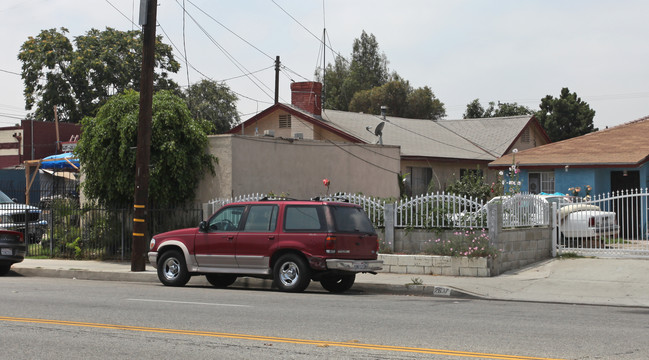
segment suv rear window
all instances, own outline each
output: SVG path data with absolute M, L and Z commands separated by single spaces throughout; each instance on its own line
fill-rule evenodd
M 304 206 L 286 206 L 285 210 L 284 225 L 285 231 L 326 231 L 326 223 L 323 208 L 321 205 L 306 205 Z
M 330 206 L 334 219 L 336 232 L 350 232 L 373 233 L 375 232 L 372 224 L 366 214 L 361 208 L 348 206 Z

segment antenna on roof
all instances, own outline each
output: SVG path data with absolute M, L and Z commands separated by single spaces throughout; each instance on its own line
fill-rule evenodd
M 374 130 L 375 131 L 372 131 L 370 126 L 366 126 L 366 130 L 369 132 L 374 134 L 374 135 L 379 137 L 377 144 L 383 145 L 382 138 L 382 134 L 385 123 L 383 120 L 382 122 L 378 124 Z

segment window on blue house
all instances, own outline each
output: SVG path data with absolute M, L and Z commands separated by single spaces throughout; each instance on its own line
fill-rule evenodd
M 534 194 L 538 194 L 542 192 L 549 193 L 555 193 L 555 180 L 553 171 L 547 171 L 545 172 L 529 172 L 529 183 L 528 191 Z

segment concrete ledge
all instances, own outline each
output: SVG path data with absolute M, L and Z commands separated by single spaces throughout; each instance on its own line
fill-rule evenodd
M 378 259 L 383 261 L 383 270 L 380 272 L 403 274 L 437 275 L 452 276 L 491 277 L 491 260 L 487 258 L 478 258 L 458 257 L 431 255 L 412 255 L 390 254 L 379 254 Z

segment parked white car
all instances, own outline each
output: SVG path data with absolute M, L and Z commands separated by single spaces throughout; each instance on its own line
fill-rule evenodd
M 559 207 L 557 216 L 562 237 L 570 239 L 574 238 L 583 239 L 596 239 L 610 237 L 616 237 L 619 232 L 619 226 L 617 223 L 617 217 L 615 212 L 607 211 L 602 211 L 600 207 L 588 202 L 582 202 L 582 199 L 568 196 L 545 196 L 545 200 L 550 204 L 557 203 Z
M 616 213 L 609 211 L 602 211 L 600 207 L 592 203 L 584 202 L 583 198 L 567 196 L 562 194 L 542 195 L 519 194 L 512 196 L 501 196 L 491 199 L 488 204 L 501 201 L 503 210 L 503 223 L 504 227 L 515 226 L 549 226 L 551 219 L 551 209 L 553 202 L 558 204 L 557 222 L 563 238 L 572 239 L 598 239 L 617 236 L 619 232 Z M 476 217 L 486 212 L 486 206 L 473 214 L 462 214 L 463 217 Z

